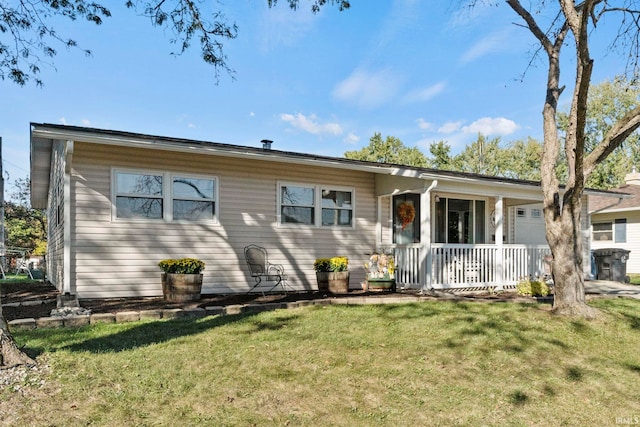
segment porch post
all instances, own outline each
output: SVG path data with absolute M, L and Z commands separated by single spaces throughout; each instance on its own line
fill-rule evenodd
M 503 239 L 503 218 L 504 220 L 503 211 L 503 196 L 498 196 L 496 200 L 495 209 L 495 243 L 497 248 L 496 267 L 496 272 L 497 290 L 504 290 L 504 262 Z
M 432 289 L 432 265 L 431 230 L 431 191 L 437 186 L 438 181 L 434 180 L 428 188 L 422 190 L 420 197 L 420 245 L 419 280 L 421 287 L 421 291 L 428 291 Z
M 377 210 L 376 215 L 377 215 L 375 235 L 375 252 L 379 251 L 382 245 L 382 222 L 381 224 L 382 218 L 382 197 L 378 195 L 377 200 L 377 204 L 376 208 Z

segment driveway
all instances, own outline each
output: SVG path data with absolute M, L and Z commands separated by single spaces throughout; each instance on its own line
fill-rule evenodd
M 632 298 L 640 299 L 640 285 L 633 285 L 611 281 L 597 280 L 593 280 L 591 281 L 585 281 L 585 292 L 588 294 L 597 294 L 615 296 L 622 296 Z

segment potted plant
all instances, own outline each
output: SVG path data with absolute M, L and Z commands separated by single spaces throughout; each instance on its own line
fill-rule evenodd
M 205 263 L 199 259 L 191 258 L 183 258 L 181 259 L 166 259 L 159 262 L 158 265 L 162 271 L 162 282 L 163 296 L 167 301 L 176 302 L 196 301 L 200 299 L 203 279 L 201 272 L 205 267 Z
M 395 292 L 396 287 L 395 280 L 395 262 L 392 254 L 374 253 L 364 265 L 367 277 L 366 286 L 366 290 L 390 290 Z
M 321 291 L 327 291 L 333 293 L 347 293 L 349 289 L 348 257 L 338 256 L 330 258 L 317 258 L 314 263 L 318 285 L 318 289 Z

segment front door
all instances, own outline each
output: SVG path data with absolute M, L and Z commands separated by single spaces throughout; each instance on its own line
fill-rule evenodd
M 408 194 L 398 195 L 393 197 L 393 242 L 396 244 L 408 244 L 420 242 L 420 194 Z

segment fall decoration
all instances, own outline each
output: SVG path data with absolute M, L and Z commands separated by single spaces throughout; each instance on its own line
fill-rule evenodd
M 416 214 L 415 209 L 413 205 L 407 202 L 403 202 L 398 205 L 396 213 L 401 223 L 402 230 L 404 230 L 407 225 L 411 224 L 414 220 Z

